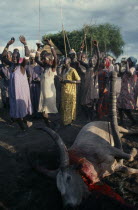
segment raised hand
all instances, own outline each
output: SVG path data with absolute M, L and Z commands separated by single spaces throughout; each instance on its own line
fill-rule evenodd
M 41 47 L 41 43 L 36 43 L 37 47 L 40 48 Z
M 11 39 L 7 44 L 8 45 L 10 45 L 14 43 L 15 42 L 15 38 L 13 36 Z
M 51 46 L 50 40 L 46 39 L 44 41 L 47 45 Z
M 25 37 L 22 35 L 19 37 L 20 42 L 25 45 L 27 44 Z
M 81 45 L 81 49 L 83 49 L 85 45 L 84 42 L 84 40 Z
M 37 47 L 37 51 L 40 51 L 42 46 L 41 43 L 36 43 Z
M 98 43 L 95 39 L 93 42 L 94 46 L 98 46 Z

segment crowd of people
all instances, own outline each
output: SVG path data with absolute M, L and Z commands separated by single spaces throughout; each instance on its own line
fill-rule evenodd
M 97 41 L 93 41 L 93 55 L 88 57 L 88 55 L 83 52 L 84 48 L 84 44 L 80 47 L 80 51 L 76 53 L 74 49 L 70 50 L 68 57 L 58 57 L 54 48 L 49 40 L 45 40 L 51 49 L 51 53 L 41 49 L 41 44 L 37 42 L 37 51 L 30 51 L 28 48 L 27 42 L 24 36 L 20 36 L 19 39 L 24 46 L 25 52 L 25 57 L 21 59 L 19 49 L 14 49 L 12 53 L 9 48 L 15 41 L 14 37 L 8 42 L 1 55 L 0 76 L 0 86 L 2 102 L 4 107 L 10 110 L 11 122 L 17 122 L 21 129 L 21 133 L 17 136 L 20 137 L 25 136 L 27 127 L 31 126 L 32 122 L 27 120 L 27 116 L 31 115 L 35 118 L 43 118 L 47 127 L 48 126 L 56 131 L 62 126 L 66 126 L 71 125 L 74 120 L 76 120 L 76 116 L 83 114 L 88 121 L 92 121 L 96 119 L 101 119 L 109 113 L 110 76 L 112 71 L 116 71 L 118 76 L 121 77 L 121 87 L 117 102 L 118 113 L 120 118 L 120 125 L 124 126 L 124 114 L 128 117 L 131 122 L 131 126 L 133 126 L 137 123 L 132 114 L 132 110 L 137 109 L 138 93 L 138 75 L 136 69 L 136 65 L 137 61 L 134 57 L 130 57 L 118 64 L 113 57 L 100 52 Z

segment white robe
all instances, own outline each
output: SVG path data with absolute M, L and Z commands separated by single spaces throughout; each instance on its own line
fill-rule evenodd
M 54 82 L 54 78 L 56 74 L 56 72 L 53 72 L 51 68 L 47 68 L 49 69 L 45 69 L 44 73 L 41 74 L 41 78 L 40 82 L 41 84 L 40 95 L 39 108 L 39 112 L 52 113 L 58 113 L 58 111 L 56 105 L 56 91 Z

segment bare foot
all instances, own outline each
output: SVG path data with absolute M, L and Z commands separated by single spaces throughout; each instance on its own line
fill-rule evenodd
M 135 148 L 133 148 L 130 153 L 131 157 L 129 160 L 130 162 L 134 160 L 134 158 L 137 154 L 137 149 Z
M 29 121 L 28 120 L 26 124 L 28 128 L 32 127 L 33 123 Z

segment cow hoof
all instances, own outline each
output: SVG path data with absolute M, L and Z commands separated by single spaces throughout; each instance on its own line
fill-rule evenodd
M 130 153 L 131 156 L 129 160 L 130 162 L 134 160 L 134 158 L 137 154 L 137 149 L 135 148 L 133 148 Z

